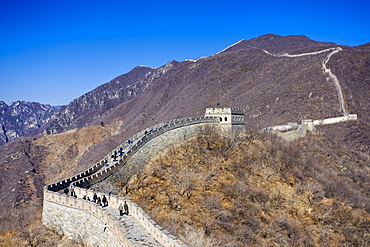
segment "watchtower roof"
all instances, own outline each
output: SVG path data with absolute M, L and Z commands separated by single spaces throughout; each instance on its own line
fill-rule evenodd
M 244 109 L 242 108 L 206 108 L 206 114 L 238 114 L 244 114 Z

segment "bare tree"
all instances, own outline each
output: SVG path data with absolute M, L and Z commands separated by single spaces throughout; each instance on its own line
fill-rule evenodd
M 215 239 L 210 236 L 208 236 L 200 229 L 195 229 L 188 226 L 186 226 L 184 232 L 180 237 L 183 241 L 187 243 L 189 247 L 209 247 L 220 246 Z
M 15 209 L 11 215 L 10 217 L 14 220 L 12 222 L 14 227 L 19 233 L 20 238 L 24 239 L 27 243 L 29 247 L 38 246 L 39 242 L 39 238 L 37 234 L 34 233 L 30 227 L 30 222 L 36 220 L 29 207 L 23 207 L 17 206 L 19 207 L 15 207 Z

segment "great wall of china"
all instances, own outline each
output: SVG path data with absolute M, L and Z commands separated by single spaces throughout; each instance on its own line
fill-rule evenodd
M 108 154 L 98 163 L 80 174 L 44 187 L 43 218 L 43 224 L 56 232 L 76 241 L 92 246 L 163 246 L 167 247 L 186 246 L 185 244 L 165 230 L 154 221 L 135 203 L 118 196 L 110 194 L 106 194 L 88 189 L 92 185 L 104 179 L 126 164 L 128 160 L 134 159 L 136 154 L 146 145 L 156 140 L 156 138 L 167 133 L 174 135 L 176 131 L 183 130 L 187 133 L 196 133 L 195 128 L 207 125 L 220 125 L 227 129 L 236 126 L 244 125 L 244 114 L 242 109 L 234 108 L 223 108 L 215 109 L 211 108 L 206 110 L 206 117 L 179 119 L 167 122 L 151 127 L 140 132 L 125 142 Z M 94 193 L 108 198 L 109 207 L 102 207 L 90 201 L 81 198 L 85 195 L 91 199 Z M 129 216 L 118 216 L 118 206 L 125 201 L 129 204 Z M 74 188 L 77 197 L 67 195 L 62 191 L 70 186 Z M 122 150 L 124 154 L 116 156 L 115 160 L 111 162 L 111 156 L 117 154 Z
M 244 110 L 239 108 L 207 108 L 205 117 L 178 119 L 163 123 L 146 129 L 138 133 L 127 141 L 123 143 L 104 157 L 101 161 L 85 171 L 77 175 L 44 187 L 43 216 L 43 224 L 54 231 L 78 242 L 91 246 L 163 246 L 167 247 L 186 246 L 183 242 L 172 235 L 160 226 L 136 204 L 119 196 L 91 190 L 89 187 L 106 178 L 127 164 L 129 160 L 135 159 L 135 155 L 147 145 L 158 140 L 157 146 L 163 144 L 163 140 L 159 140 L 159 136 L 175 136 L 176 131 L 184 131 L 190 137 L 189 133 L 196 133 L 195 128 L 207 125 L 221 125 L 224 130 L 244 125 Z M 302 120 L 302 124 L 292 123 L 265 128 L 264 131 L 276 133 L 286 139 L 291 140 L 304 136 L 307 132 L 314 131 L 314 125 L 330 124 L 353 120 L 357 120 L 357 115 L 346 112 L 342 90 L 338 80 L 326 65 L 332 55 L 342 48 L 331 48 L 317 52 L 294 55 L 285 54 L 281 55 L 275 55 L 265 51 L 269 55 L 279 57 L 293 57 L 318 54 L 324 52 L 331 51 L 322 64 L 323 70 L 333 81 L 336 85 L 341 108 L 345 116 L 318 120 Z M 109 207 L 102 207 L 90 201 L 82 199 L 84 195 L 91 198 L 94 193 L 108 198 Z M 129 204 L 130 216 L 119 216 L 117 207 L 125 201 Z M 66 195 L 63 190 L 73 185 L 77 197 Z M 111 161 L 112 155 L 117 158 Z M 116 156 L 122 150 L 123 154 Z

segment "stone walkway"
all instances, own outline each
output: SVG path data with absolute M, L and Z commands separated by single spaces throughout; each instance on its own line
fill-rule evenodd
M 119 226 L 124 234 L 126 238 L 135 244 L 135 246 L 160 247 L 162 247 L 162 245 L 153 238 L 143 227 L 140 223 L 136 221 L 136 219 L 129 215 L 120 216 L 118 210 L 110 207 L 107 207 L 103 209 L 107 215 L 108 214 L 111 217 L 117 222 L 119 222 Z

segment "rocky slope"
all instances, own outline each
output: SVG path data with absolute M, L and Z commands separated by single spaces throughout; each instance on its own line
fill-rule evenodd
M 49 121 L 51 117 L 57 110 L 52 106 L 35 102 L 16 101 L 8 105 L 4 102 L 0 100 L 0 146 L 19 137 L 24 135 L 30 131 L 36 129 L 45 124 Z
M 2 229 L 17 229 L 4 224 L 12 214 L 12 206 L 17 205 L 39 212 L 33 208 L 38 208 L 43 184 L 69 176 L 90 166 L 100 159 L 112 149 L 135 133 L 152 125 L 179 117 L 202 116 L 206 107 L 240 107 L 246 110 L 246 123 L 248 131 L 258 131 L 265 127 L 296 121 L 306 118 L 317 119 L 341 115 L 336 89 L 333 84 L 322 71 L 322 62 L 328 53 L 292 58 L 279 58 L 268 55 L 262 49 L 274 53 L 286 53 L 295 54 L 315 51 L 338 46 L 331 43 L 315 42 L 303 36 L 287 36 L 266 35 L 250 40 L 244 40 L 210 57 L 180 62 L 172 61 L 158 69 L 139 67 L 84 95 L 60 110 L 53 118 L 51 122 L 37 130 L 45 134 L 10 142 L 0 148 L 1 187 Z M 368 159 L 370 153 L 369 122 L 370 103 L 367 99 L 370 88 L 370 48 L 368 44 L 358 47 L 341 46 L 343 50 L 333 55 L 327 65 L 338 78 L 344 90 L 345 102 L 348 112 L 358 114 L 359 121 L 317 128 L 321 136 L 339 146 L 331 145 L 325 152 L 329 152 L 338 147 L 349 157 L 354 154 L 353 159 Z M 51 136 L 45 133 L 63 133 Z M 324 166 L 325 162 L 317 165 Z M 278 176 L 287 176 L 283 173 Z

